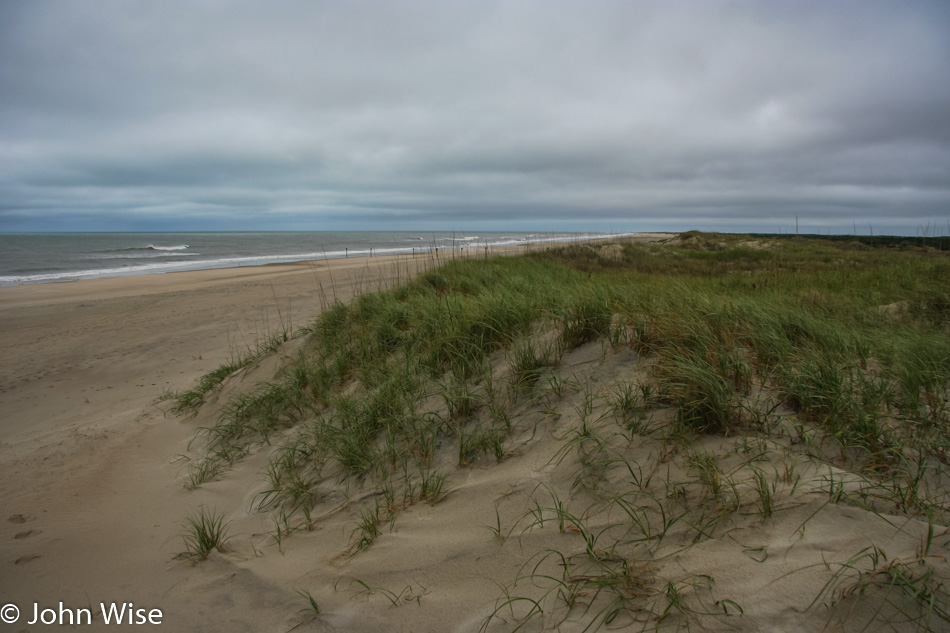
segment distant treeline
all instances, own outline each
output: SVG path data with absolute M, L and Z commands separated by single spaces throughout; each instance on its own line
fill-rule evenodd
M 870 246 L 895 248 L 904 247 L 929 247 L 943 251 L 950 250 L 950 236 L 918 237 L 886 235 L 867 235 L 863 236 L 855 235 L 830 235 L 808 234 L 795 235 L 786 233 L 776 234 L 757 233 L 751 235 L 762 238 L 787 239 L 817 239 L 843 243 L 854 242 Z

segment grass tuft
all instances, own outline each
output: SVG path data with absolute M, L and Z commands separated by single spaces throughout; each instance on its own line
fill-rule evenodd
M 211 552 L 216 549 L 222 551 L 228 539 L 228 525 L 224 520 L 224 514 L 218 514 L 215 510 L 209 511 L 202 507 L 198 511 L 187 518 L 184 525 L 185 532 L 183 536 L 187 555 L 194 560 L 198 561 L 207 559 Z

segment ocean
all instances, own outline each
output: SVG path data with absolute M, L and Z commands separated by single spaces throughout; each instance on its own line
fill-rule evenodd
M 609 237 L 603 234 L 574 233 L 482 232 L 467 234 L 448 232 L 359 232 L 196 232 L 172 233 L 50 233 L 0 234 L 0 286 L 71 281 L 92 278 L 259 265 L 275 263 L 377 255 L 422 253 L 440 249 L 479 249 L 539 242 L 570 242 Z

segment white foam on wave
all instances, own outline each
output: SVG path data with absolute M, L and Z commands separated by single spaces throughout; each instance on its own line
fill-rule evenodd
M 167 257 L 192 257 L 199 256 L 199 253 L 187 253 L 180 251 L 150 251 L 148 254 L 140 252 L 134 253 L 117 253 L 97 254 L 85 256 L 84 259 L 97 260 L 132 259 L 147 259 Z
M 160 246 L 150 245 L 145 248 L 158 251 L 180 251 L 188 249 L 190 247 L 187 245 L 165 246 Z

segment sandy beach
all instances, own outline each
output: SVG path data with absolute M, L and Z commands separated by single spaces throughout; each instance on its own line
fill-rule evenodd
M 166 606 L 165 630 L 270 630 L 287 616 L 286 596 L 273 603 L 251 586 L 235 591 L 232 581 L 215 583 L 213 572 L 203 580 L 223 588 L 219 595 L 199 598 L 190 587 L 196 581 L 190 565 L 174 560 L 182 548 L 181 523 L 196 501 L 182 490 L 176 459 L 194 435 L 194 425 L 166 414 L 154 401 L 165 392 L 188 388 L 195 379 L 284 325 L 291 330 L 306 324 L 328 299 L 348 300 L 355 292 L 390 286 L 418 266 L 431 265 L 431 261 L 379 257 L 128 277 L 0 288 L 0 496 L 3 500 L 0 595 L 25 611 L 35 603 L 80 607 L 101 602 L 131 602 L 140 606 Z M 234 617 L 222 617 L 223 606 L 218 601 L 233 602 Z

